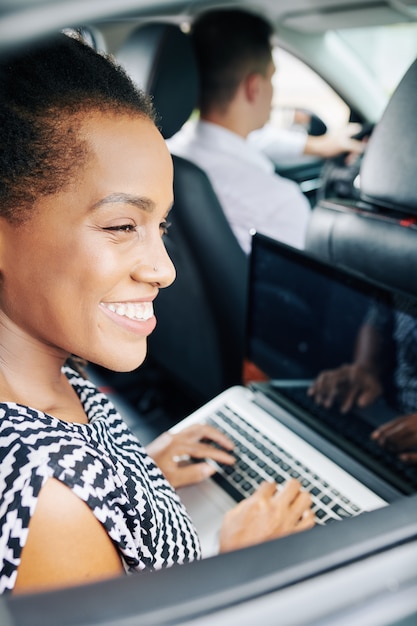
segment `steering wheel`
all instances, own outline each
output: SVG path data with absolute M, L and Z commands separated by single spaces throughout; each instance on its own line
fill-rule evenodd
M 360 171 L 361 164 L 364 154 L 359 155 L 352 163 L 345 162 L 349 153 L 344 153 L 335 157 L 327 159 L 324 164 L 321 173 L 322 183 L 317 194 L 317 200 L 329 198 L 336 198 L 355 199 L 359 198 L 360 192 L 355 182 Z M 371 123 L 364 123 L 360 131 L 351 137 L 355 139 L 362 140 L 369 138 L 375 125 Z

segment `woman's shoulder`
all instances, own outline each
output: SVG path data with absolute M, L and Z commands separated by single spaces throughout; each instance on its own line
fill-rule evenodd
M 88 505 L 62 482 L 52 479 L 45 483 L 39 495 L 34 513 L 31 519 L 30 529 L 21 558 L 15 588 L 20 591 L 29 591 L 84 583 L 93 578 L 99 579 L 120 574 L 123 570 L 120 557 L 114 544 L 102 524 Z
M 17 475 L 45 477 L 66 471 L 70 471 L 79 458 L 83 458 L 86 463 L 89 458 L 96 462 L 95 457 L 99 456 L 95 448 L 93 438 L 83 431 L 84 425 L 64 421 L 27 405 L 10 402 L 0 402 L 0 476 L 12 475 L 15 481 Z
M 38 438 L 45 436 L 41 433 L 54 430 L 49 417 L 42 412 L 32 407 L 19 403 L 8 401 L 2 401 L 0 404 L 0 436 L 2 444 L 2 448 L 6 447 L 8 441 L 14 441 L 19 442 L 23 447 L 25 444 L 32 445 L 36 444 Z

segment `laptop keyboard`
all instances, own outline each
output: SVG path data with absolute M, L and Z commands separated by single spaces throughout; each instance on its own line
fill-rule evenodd
M 225 404 L 221 409 L 216 410 L 206 421 L 225 434 L 234 444 L 234 453 L 237 461 L 231 466 L 216 463 L 218 471 L 212 478 L 237 501 L 244 499 L 253 493 L 262 481 L 269 480 L 281 484 L 292 478 L 296 478 L 311 495 L 313 503 L 312 508 L 315 514 L 317 523 L 325 524 L 333 520 L 338 520 L 358 514 L 362 511 L 359 506 L 350 500 L 335 488 L 257 429 Z

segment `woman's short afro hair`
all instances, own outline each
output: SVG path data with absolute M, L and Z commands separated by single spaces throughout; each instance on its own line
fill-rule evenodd
M 37 199 L 57 192 L 65 187 L 85 161 L 87 150 L 85 142 L 79 136 L 78 130 L 83 114 L 98 111 L 106 113 L 137 115 L 156 121 L 150 99 L 135 86 L 123 70 L 109 58 L 96 52 L 88 45 L 63 33 L 47 41 L 8 57 L 0 65 L 0 215 L 13 223 L 23 223 L 30 215 Z

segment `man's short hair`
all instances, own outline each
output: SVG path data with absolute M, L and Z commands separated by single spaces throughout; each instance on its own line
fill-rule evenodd
M 205 12 L 195 20 L 191 32 L 200 72 L 200 99 L 199 104 L 202 112 L 209 110 L 212 106 L 224 107 L 232 100 L 239 85 L 244 78 L 252 73 L 260 73 L 265 75 L 272 58 L 271 52 L 272 48 L 271 39 L 273 32 L 272 26 L 263 18 L 252 13 L 238 9 L 218 10 Z

